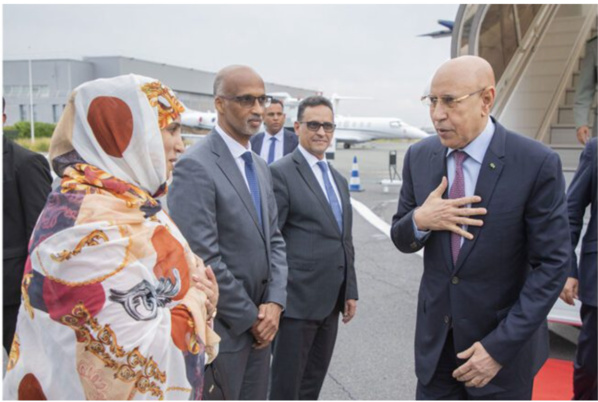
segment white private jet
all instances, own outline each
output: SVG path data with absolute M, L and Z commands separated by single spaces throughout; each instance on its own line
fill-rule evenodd
M 421 139 L 430 136 L 425 132 L 416 127 L 412 126 L 397 118 L 385 117 L 353 117 L 337 115 L 335 117 L 336 128 L 334 136 L 337 142 L 342 142 L 345 149 L 349 148 L 353 144 L 361 143 L 371 141 L 377 139 Z M 287 92 L 268 93 L 284 103 L 287 120 L 284 127 L 292 127 L 295 119 L 297 115 L 297 111 L 300 100 L 292 97 Z M 340 99 L 361 99 L 352 97 L 340 97 L 334 94 L 331 100 L 335 109 L 338 109 L 338 103 Z
M 214 112 L 205 112 L 193 110 L 185 106 L 185 111 L 181 115 L 181 125 L 193 128 L 207 130 L 211 130 L 215 126 L 217 119 L 217 114 Z

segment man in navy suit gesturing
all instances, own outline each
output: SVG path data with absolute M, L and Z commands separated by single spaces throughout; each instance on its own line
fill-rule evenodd
M 416 399 L 530 399 L 534 376 L 548 356 L 547 315 L 563 287 L 570 261 L 570 242 L 563 175 L 558 155 L 540 143 L 509 131 L 489 115 L 496 96 L 494 73 L 489 63 L 476 56 L 463 56 L 444 63 L 433 77 L 429 94 L 422 99 L 430 109 L 430 115 L 438 134 L 410 147 L 404 159 L 402 187 L 397 212 L 393 218 L 391 236 L 394 243 L 402 252 L 411 253 L 424 247 L 424 270 L 419 291 L 415 344 L 415 364 L 418 381 Z

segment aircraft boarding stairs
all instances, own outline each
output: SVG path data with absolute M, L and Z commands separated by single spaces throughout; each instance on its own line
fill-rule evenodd
M 452 57 L 471 53 L 483 57 L 492 64 L 497 76 L 497 99 L 492 114 L 508 128 L 542 142 L 552 148 L 560 155 L 567 184 L 569 183 L 577 167 L 582 147 L 577 141 L 573 115 L 573 102 L 582 58 L 584 54 L 586 41 L 596 34 L 597 4 L 572 4 L 498 5 L 469 4 L 460 6 L 455 23 L 452 40 Z M 594 124 L 593 112 L 597 106 L 595 100 L 589 123 Z

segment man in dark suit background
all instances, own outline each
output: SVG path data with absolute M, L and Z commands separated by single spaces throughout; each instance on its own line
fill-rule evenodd
M 284 123 L 286 119 L 283 102 L 277 99 L 272 99 L 270 106 L 267 107 L 264 114 L 264 120 L 265 132 L 259 133 L 250 138 L 252 150 L 263 158 L 269 164 L 292 152 L 297 148 L 298 142 L 297 135 L 293 132 L 284 128 Z
M 270 172 L 265 162 L 250 150 L 249 139 L 261 126 L 264 108 L 269 102 L 262 78 L 251 68 L 244 66 L 228 66 L 217 74 L 214 84 L 215 105 L 218 115 L 217 125 L 207 137 L 189 149 L 177 162 L 168 202 L 171 215 L 190 245 L 191 249 L 213 268 L 219 287 L 218 313 L 215 319 L 215 330 L 221 338 L 218 357 L 213 364 L 227 384 L 224 388 L 226 399 L 266 399 L 271 353 L 270 345 L 278 329 L 280 315 L 286 303 L 287 266 L 284 241 L 278 228 L 277 211 Z M 205 386 L 204 399 L 215 398 L 212 387 Z
M 28 252 L 28 245 L 30 237 L 39 216 L 46 202 L 47 197 L 51 190 L 51 176 L 48 162 L 44 156 L 26 149 L 3 136 L 3 346 L 9 354 L 15 331 L 18 312 L 21 300 L 21 283 Z M 3 123 L 6 123 L 5 102 L 3 97 Z
M 343 313 L 343 322 L 348 323 L 355 314 L 358 295 L 354 261 L 354 249 L 352 241 L 352 212 L 347 180 L 326 161 L 325 153 L 332 139 L 335 127 L 332 106 L 329 100 L 320 96 L 311 96 L 300 102 L 295 128 L 299 138 L 299 146 L 294 152 L 271 165 L 275 193 L 279 214 L 279 225 L 287 246 L 287 259 L 289 268 L 287 305 L 274 346 L 270 400 L 317 400 L 331 359 L 337 335 L 339 314 Z
M 579 337 L 574 368 L 574 400 L 597 400 L 597 266 L 597 158 L 597 138 L 591 138 L 582 153 L 579 166 L 569 187 L 567 194 L 567 199 L 572 246 L 571 269 L 565 286 L 560 296 L 567 304 L 574 305 L 574 299 L 578 299 L 582 302 L 581 311 L 582 327 Z M 579 266 L 575 254 L 575 249 L 581 236 L 584 215 L 587 205 L 591 205 L 591 214 L 588 226 L 582 242 Z
M 394 243 L 402 252 L 412 253 L 424 247 L 424 270 L 419 291 L 415 340 L 415 362 L 418 381 L 416 399 L 530 399 L 534 376 L 548 356 L 548 338 L 546 317 L 562 288 L 570 262 L 570 239 L 565 199 L 565 184 L 558 155 L 540 143 L 507 130 L 489 115 L 495 98 L 495 81 L 492 67 L 483 59 L 473 56 L 463 56 L 444 63 L 434 75 L 429 94 L 423 99 L 430 109 L 430 114 L 438 135 L 423 140 L 409 148 L 404 160 L 403 181 L 397 212 L 393 218 L 391 236 Z

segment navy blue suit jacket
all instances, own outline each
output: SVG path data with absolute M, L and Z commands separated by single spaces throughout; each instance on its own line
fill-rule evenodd
M 475 239 L 465 240 L 455 267 L 452 261 L 450 246 L 450 231 L 434 231 L 421 243 L 415 236 L 412 219 L 414 209 L 420 206 L 446 175 L 446 149 L 435 135 L 409 147 L 404 160 L 403 181 L 397 212 L 393 218 L 391 238 L 401 252 L 412 253 L 424 247 L 424 270 L 419 290 L 415 344 L 415 361 L 417 378 L 424 384 L 429 384 L 435 371 L 448 331 L 452 327 L 456 352 L 462 352 L 479 340 L 490 355 L 504 367 L 486 387 L 469 389 L 473 395 L 483 395 L 528 384 L 548 356 L 547 315 L 560 293 L 568 273 L 570 261 L 570 239 L 566 207 L 565 184 L 558 155 L 540 143 L 509 131 L 495 121 L 496 129 L 482 164 L 474 193 L 483 199 L 477 206 L 487 208 L 483 227 L 468 227 Z
M 579 166 L 568 190 L 567 197 L 572 249 L 572 268 L 570 276 L 579 279 L 579 298 L 583 303 L 596 307 L 597 303 L 597 197 L 597 138 L 592 138 L 581 154 Z M 586 233 L 583 239 L 578 269 L 575 249 L 580 238 L 583 225 L 583 219 L 586 207 L 591 204 L 591 215 Z
M 298 144 L 298 138 L 297 134 L 290 130 L 284 129 L 283 157 L 291 153 L 297 148 Z M 251 137 L 250 141 L 251 143 L 252 150 L 259 155 L 261 150 L 265 134 L 265 132 L 261 132 Z

